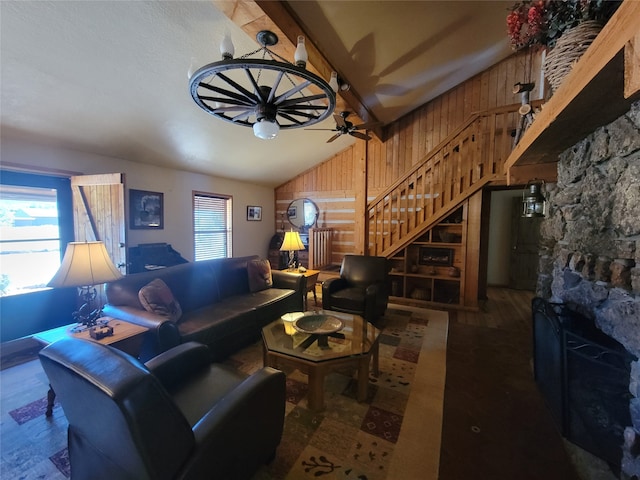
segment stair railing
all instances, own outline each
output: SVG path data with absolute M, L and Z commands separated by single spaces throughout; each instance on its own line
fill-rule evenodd
M 368 204 L 368 218 L 369 254 L 390 257 L 448 215 L 464 200 L 490 182 L 506 179 L 502 167 L 513 147 L 513 134 L 520 117 L 517 111 L 521 104 L 516 104 L 473 115 L 393 184 Z

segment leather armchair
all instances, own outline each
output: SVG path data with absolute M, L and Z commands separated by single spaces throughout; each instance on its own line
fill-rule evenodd
M 262 464 L 273 459 L 283 431 L 285 400 L 285 377 L 283 373 L 267 367 L 248 377 L 225 366 L 211 363 L 207 346 L 192 342 L 170 349 L 144 364 L 117 349 L 87 340 L 68 338 L 50 344 L 39 352 L 40 360 L 68 420 L 68 444 L 72 479 L 138 480 L 189 479 L 249 479 Z
M 324 309 L 362 315 L 366 320 L 378 327 L 379 320 L 386 310 L 389 296 L 389 276 L 390 266 L 388 261 L 385 257 L 352 255 L 345 255 L 342 261 L 339 278 L 330 279 L 324 282 L 322 288 L 322 301 Z

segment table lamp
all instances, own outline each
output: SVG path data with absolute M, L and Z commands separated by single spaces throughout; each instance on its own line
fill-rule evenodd
M 113 281 L 123 276 L 111 260 L 102 241 L 93 242 L 72 242 L 68 243 L 60 268 L 46 286 L 53 287 L 80 287 L 80 297 L 83 303 L 79 310 L 73 313 L 74 320 L 89 327 L 96 325 L 96 321 L 101 315 L 102 307 L 94 309 L 92 304 L 97 295 L 95 285 Z
M 293 271 L 296 267 L 295 254 L 296 251 L 304 250 L 305 248 L 299 233 L 292 230 L 288 232 L 285 232 L 285 236 L 281 248 L 280 246 L 280 251 L 289 251 L 289 260 L 288 267 L 289 271 Z

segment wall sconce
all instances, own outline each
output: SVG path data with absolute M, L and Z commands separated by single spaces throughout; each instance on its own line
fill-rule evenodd
M 535 217 L 544 217 L 546 214 L 546 200 L 541 191 L 544 184 L 543 180 L 538 181 L 534 180 L 528 182 L 523 194 L 523 208 L 522 217 L 532 218 Z

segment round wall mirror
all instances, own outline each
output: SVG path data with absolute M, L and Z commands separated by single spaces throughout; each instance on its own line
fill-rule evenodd
M 314 226 L 317 220 L 319 213 L 317 205 L 311 200 L 307 198 L 300 199 L 296 199 L 290 203 L 287 209 L 287 217 L 292 225 L 300 229 L 304 230 Z

